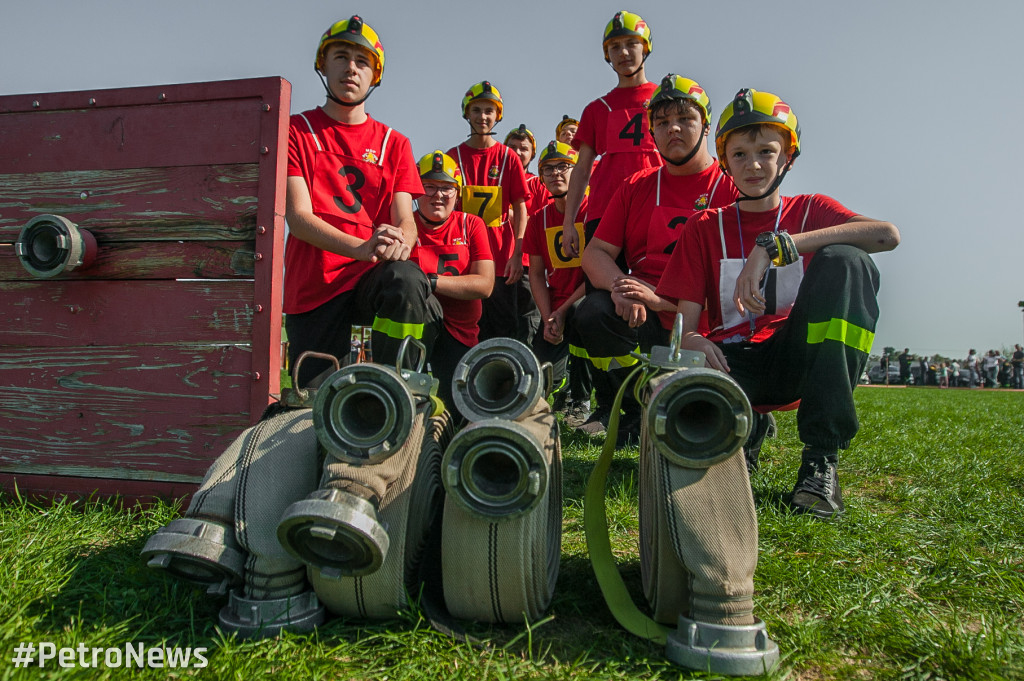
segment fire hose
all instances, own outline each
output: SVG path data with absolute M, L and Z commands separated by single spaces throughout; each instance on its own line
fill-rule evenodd
M 529 621 L 540 617 L 550 604 L 559 568 L 561 529 L 561 456 L 557 422 L 546 401 L 541 379 L 543 370 L 527 347 L 511 339 L 484 342 L 469 352 L 455 372 L 454 399 L 465 415 L 479 419 L 459 432 L 448 446 L 441 466 L 446 492 L 442 537 L 442 567 L 445 603 L 452 616 L 478 621 L 502 623 Z
M 753 574 L 757 556 L 757 523 L 745 465 L 738 454 L 749 432 L 752 413 L 743 391 L 724 373 L 703 369 L 704 354 L 679 351 L 681 321 L 678 317 L 670 348 L 655 347 L 650 358 L 638 356 L 640 363 L 616 394 L 605 445 L 589 479 L 585 495 L 584 525 L 592 566 L 605 599 L 617 621 L 631 633 L 664 645 L 669 658 L 685 667 L 732 675 L 757 675 L 778 664 L 778 646 L 768 638 L 763 622 L 752 616 Z M 635 378 L 637 398 L 645 406 L 640 459 L 640 552 L 644 592 L 652 608 L 653 618 L 641 611 L 633 601 L 612 557 L 605 510 L 605 482 L 614 452 L 619 409 L 626 389 Z

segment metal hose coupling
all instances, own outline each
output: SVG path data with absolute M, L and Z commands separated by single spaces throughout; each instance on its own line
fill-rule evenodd
M 330 376 L 318 390 L 313 405 L 313 421 L 317 438 L 328 454 L 346 463 L 360 465 L 379 463 L 388 458 L 404 445 L 409 438 L 416 409 L 414 396 L 407 381 L 395 370 L 385 366 L 367 363 L 348 365 Z
M 243 639 L 258 639 L 274 637 L 285 631 L 296 633 L 310 632 L 325 621 L 325 610 L 314 592 L 310 590 L 296 595 L 272 599 L 251 599 L 236 591 L 230 594 L 228 604 L 219 611 L 218 622 L 224 632 L 233 633 Z
M 725 625 L 694 621 L 684 616 L 679 616 L 677 631 L 669 633 L 666 644 L 666 656 L 675 663 L 690 669 L 731 676 L 756 676 L 766 674 L 776 667 L 780 661 L 778 644 L 768 637 L 763 621 L 759 620 L 749 625 Z
M 544 453 L 544 444 L 533 428 L 518 422 L 498 419 L 489 419 L 467 426 L 454 437 L 445 452 L 441 466 L 444 486 L 449 497 L 467 512 L 475 517 L 491 521 L 511 520 L 530 512 L 540 501 L 547 489 L 549 472 Z
M 516 419 L 532 409 L 537 400 L 544 398 L 544 383 L 541 366 L 532 352 L 525 344 L 510 338 L 495 338 L 480 343 L 468 351 L 456 368 L 453 377 L 453 398 L 460 413 L 470 421 L 480 421 L 492 418 Z
M 96 240 L 92 234 L 64 217 L 57 215 L 45 214 L 34 217 L 24 225 L 15 244 L 15 251 L 24 268 L 35 277 L 48 278 L 80 268 L 84 269 L 90 266 L 95 259 L 98 249 Z
M 236 540 L 234 526 L 210 520 L 193 518 L 181 518 L 172 521 L 151 536 L 140 554 L 150 568 L 161 569 L 178 578 L 205 586 L 211 595 L 225 595 L 233 587 L 241 584 L 244 578 L 246 553 Z
M 706 468 L 735 454 L 745 443 L 753 423 L 753 413 L 748 399 L 739 384 L 725 373 L 705 367 L 704 353 L 680 350 L 679 338 L 682 322 L 679 314 L 670 347 L 658 346 L 652 348 L 650 364 L 663 372 L 652 376 L 647 385 L 645 426 L 658 451 L 674 464 L 689 468 Z
M 292 504 L 285 510 L 277 529 L 278 540 L 288 553 L 304 563 L 320 570 L 321 576 L 330 579 L 368 575 L 376 571 L 383 565 L 389 546 L 389 538 L 386 530 L 378 519 L 376 506 L 368 500 L 344 490 L 323 488 L 314 492 L 305 499 Z

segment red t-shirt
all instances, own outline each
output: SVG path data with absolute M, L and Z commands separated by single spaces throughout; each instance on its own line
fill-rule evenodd
M 551 198 L 549 193 L 540 176 L 530 173 L 526 173 L 527 183 L 527 187 L 530 193 L 530 198 L 527 202 L 527 215 L 531 216 L 545 206 Z
M 515 246 L 515 238 L 509 209 L 512 202 L 522 199 L 529 203 L 530 195 L 525 173 L 520 160 L 514 151 L 500 143 L 486 149 L 475 149 L 463 143 L 445 152 L 459 164 L 465 186 L 457 209 L 482 217 L 487 229 L 497 277 L 501 276 Z M 492 195 L 482 190 L 473 190 L 474 186 L 479 188 L 500 187 L 501 191 L 500 210 Z
M 762 315 L 755 318 L 755 332 L 751 335 L 748 321 L 723 329 L 722 305 L 734 306 L 731 299 L 722 299 L 719 289 L 721 258 L 745 258 L 754 247 L 757 234 L 774 230 L 778 211 L 754 212 L 740 211 L 742 237 L 734 205 L 721 209 L 722 229 L 719 229 L 719 210 L 708 210 L 690 220 L 680 236 L 680 243 L 671 256 L 666 272 L 657 289 L 659 295 L 706 305 L 711 332 L 708 336 L 711 341 L 720 342 L 740 336 L 758 342 L 768 339 L 782 324 L 788 315 Z M 822 195 L 800 195 L 782 198 L 779 230 L 794 234 L 844 224 L 857 215 L 832 198 Z M 810 256 L 804 256 L 804 270 L 810 262 Z M 726 250 L 723 255 L 723 236 Z
M 412 257 L 427 274 L 435 273 L 441 276 L 457 276 L 469 273 L 474 262 L 492 260 L 486 228 L 481 219 L 476 216 L 454 210 L 444 224 L 436 227 L 424 223 L 419 213 L 415 214 L 418 233 L 418 241 Z M 445 327 L 454 338 L 464 345 L 471 347 L 478 343 L 479 323 L 482 312 L 482 300 L 458 300 L 436 293 L 443 310 L 443 320 Z
M 564 216 L 552 201 L 530 217 L 524 239 L 523 251 L 525 255 L 537 255 L 543 257 L 545 269 L 544 273 L 550 293 L 552 311 L 567 300 L 583 281 L 584 277 L 579 256 L 573 258 L 565 254 L 562 244 L 562 227 Z M 580 232 L 587 207 L 586 196 L 576 218 Z M 541 272 L 533 272 L 530 276 L 541 276 Z M 581 234 L 581 250 L 584 245 Z
M 681 227 L 694 215 L 706 208 L 730 205 L 739 195 L 730 178 L 714 163 L 699 174 L 678 176 L 670 174 L 664 167 L 640 171 L 624 181 L 609 203 L 593 237 L 622 249 L 630 274 L 656 287 L 669 263 L 670 255 L 676 250 Z M 671 329 L 675 312 L 659 312 L 659 318 L 664 328 Z
M 600 163 L 593 171 L 590 182 L 590 199 L 587 221 L 602 217 L 606 206 L 621 182 L 637 171 L 662 165 L 662 159 L 650 134 L 646 106 L 657 86 L 654 82 L 628 88 L 615 88 L 604 96 L 588 104 L 581 117 L 577 133 L 571 144 L 578 151 L 585 142 L 600 156 Z
M 407 192 L 414 198 L 422 194 L 422 187 L 408 138 L 370 117 L 361 124 L 349 125 L 336 121 L 318 108 L 291 116 L 290 122 L 287 175 L 302 177 L 309 188 L 314 214 L 344 233 L 364 239 L 369 238 L 377 225 L 391 222 L 391 206 L 396 192 Z M 325 251 L 289 234 L 285 255 L 284 296 L 284 312 L 290 314 L 306 312 L 355 287 L 362 275 L 375 265 Z

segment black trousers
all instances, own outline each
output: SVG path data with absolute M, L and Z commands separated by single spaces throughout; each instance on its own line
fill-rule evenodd
M 540 363 L 551 362 L 553 370 L 553 384 L 556 388 L 568 379 L 569 395 L 573 401 L 589 402 L 592 386 L 590 370 L 587 362 L 581 358 L 570 355 L 569 331 L 575 312 L 582 300 L 581 298 L 568 308 L 565 319 L 563 341 L 558 344 L 549 343 L 543 336 L 543 320 L 538 324 L 531 348 Z
M 366 273 L 355 288 L 340 294 L 313 310 L 303 313 L 286 315 L 285 323 L 289 341 L 289 364 L 294 367 L 296 359 L 305 351 L 314 351 L 332 355 L 343 361 L 351 349 L 351 330 L 353 325 L 373 326 L 371 349 L 375 363 L 395 366 L 402 340 L 409 335 L 425 344 L 429 356 L 441 326 L 442 313 L 440 304 L 430 291 L 429 282 L 417 263 L 410 261 L 380 263 Z M 303 362 L 299 377 L 299 386 L 303 387 L 331 364 L 325 360 L 311 359 Z M 413 367 L 419 359 L 419 353 L 411 347 L 404 358 L 405 366 Z
M 617 313 L 609 291 L 600 288 L 586 295 L 578 305 L 571 326 L 570 342 L 575 346 L 584 350 L 594 366 L 598 369 L 606 371 L 635 364 L 636 360 L 629 357 L 630 353 L 637 350 L 647 353 L 655 345 L 668 345 L 671 332 L 663 328 L 656 313 L 649 310 L 646 322 L 641 327 L 633 328 Z
M 863 250 L 849 245 L 832 245 L 821 249 L 815 254 L 801 284 L 794 306 L 784 325 L 767 341 L 756 343 L 720 344 L 731 370 L 730 374 L 742 387 L 753 405 L 782 405 L 801 400 L 797 418 L 801 442 L 819 449 L 846 449 L 859 428 L 852 392 L 866 364 L 878 318 L 877 294 L 879 286 L 879 273 L 872 260 Z
M 452 414 L 456 412 L 455 405 L 453 400 L 452 381 L 455 369 L 466 353 L 470 350 L 469 346 L 464 345 L 454 338 L 443 325 L 435 343 L 430 357 L 431 373 L 439 382 L 438 395 Z
M 529 272 L 527 267 L 519 281 L 515 284 L 509 285 L 503 276 L 497 276 L 491 296 L 483 301 L 483 313 L 479 324 L 480 332 L 479 341 L 502 337 L 518 339 L 529 347 L 532 343 L 540 318 L 539 310 L 534 302 L 529 283 Z M 538 276 L 544 276 L 542 271 Z

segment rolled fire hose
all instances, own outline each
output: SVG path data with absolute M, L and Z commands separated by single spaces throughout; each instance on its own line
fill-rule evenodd
M 614 448 L 618 417 L 612 417 L 604 450 L 588 482 L 585 500 L 584 521 L 592 565 L 608 605 L 621 625 L 636 635 L 664 644 L 669 658 L 686 667 L 733 675 L 757 675 L 778 664 L 778 646 L 768 638 L 762 623 L 751 615 L 753 586 L 752 579 L 757 556 L 757 529 L 752 497 L 743 459 L 735 454 L 748 436 L 751 418 L 749 405 L 739 388 L 723 374 L 690 368 L 653 376 L 648 382 L 644 431 L 641 435 L 640 547 L 644 589 L 654 614 L 653 620 L 635 606 L 613 562 L 604 509 L 604 485 Z M 680 354 L 675 344 L 669 366 L 680 363 Z M 622 386 L 612 411 L 615 416 L 626 386 Z M 631 374 L 627 384 L 643 369 L 643 365 Z M 679 624 L 676 632 L 662 624 Z
M 507 623 L 537 620 L 549 607 L 559 569 L 562 512 L 561 503 L 561 456 L 557 422 L 542 395 L 518 421 L 489 419 L 465 428 L 452 439 L 442 465 L 446 490 L 442 536 L 442 567 L 445 603 L 454 617 L 484 622 Z
M 457 366 L 453 376 L 453 399 L 458 410 L 468 421 L 475 422 L 490 418 L 515 419 L 530 412 L 537 400 L 543 396 L 545 387 L 543 378 L 544 372 L 532 351 L 524 344 L 513 339 L 495 338 L 480 343 L 469 350 Z
M 172 521 L 149 539 L 142 553 L 151 567 L 165 569 L 174 576 L 207 585 L 211 593 L 223 595 L 231 589 L 228 605 L 220 612 L 221 627 L 245 637 L 276 635 L 280 630 L 307 631 L 323 621 L 324 611 L 307 583 L 304 565 L 287 554 L 276 540 L 275 529 L 282 509 L 315 488 L 320 464 L 312 417 L 307 402 L 311 392 L 298 390 L 282 397 L 294 408 L 273 405 L 256 425 L 243 432 L 211 466 L 183 518 Z M 295 363 L 295 377 L 304 358 L 318 353 L 306 353 Z M 322 356 L 336 363 L 334 357 Z
M 409 439 L 388 461 L 398 466 L 397 475 L 381 502 L 377 514 L 390 539 L 387 553 L 378 569 L 368 574 L 353 576 L 328 575 L 316 567 L 309 569 L 310 579 L 317 594 L 326 607 L 335 614 L 363 619 L 392 619 L 419 596 L 420 565 L 428 536 L 436 523 L 440 512 L 443 492 L 440 477 L 442 446 L 450 435 L 447 414 L 429 418 L 421 411 L 416 414 Z
M 331 375 L 319 388 L 313 406 L 313 417 L 318 439 L 327 454 L 319 488 L 284 511 L 278 527 L 278 539 L 287 551 L 310 567 L 317 568 L 325 578 L 353 577 L 371 574 L 380 568 L 387 556 L 391 534 L 377 515 L 392 488 L 413 464 L 422 442 L 424 421 L 435 409 L 436 380 L 422 372 L 425 352 L 421 352 L 419 365 L 414 372 L 400 368 L 411 339 L 407 339 L 400 349 L 396 369 L 374 364 L 350 365 Z

